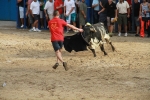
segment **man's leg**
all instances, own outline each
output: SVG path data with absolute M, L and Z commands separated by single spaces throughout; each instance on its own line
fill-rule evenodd
M 118 34 L 119 32 L 118 36 L 121 36 L 121 29 L 122 21 L 122 17 L 119 13 L 118 18 Z
M 135 17 L 134 20 L 136 27 L 136 32 L 135 36 L 139 36 L 140 26 L 139 18 L 137 17 Z
M 118 36 L 121 36 L 121 24 L 118 24 L 118 34 L 119 32 Z
M 127 28 L 127 15 L 122 15 L 123 23 L 124 25 L 125 35 L 124 34 L 125 38 L 128 34 L 127 33 L 128 26 Z
M 66 71 L 68 70 L 67 63 L 63 61 L 61 50 L 61 49 L 63 46 L 63 42 L 61 41 L 54 41 L 56 42 L 52 42 L 53 48 L 54 48 L 57 59 L 57 61 L 55 65 L 53 67 L 55 70 L 57 68 L 59 64 L 58 62 L 59 60 L 62 64 L 63 62 L 63 65 Z
M 23 7 L 19 7 L 20 19 L 21 24 L 21 28 L 25 27 L 24 26 L 24 8 Z
M 63 62 L 63 60 L 62 55 L 60 50 L 58 50 L 55 52 L 57 57 L 57 61 L 58 63 L 58 59 L 62 64 Z
M 33 31 L 36 31 L 36 27 L 38 26 L 38 20 L 35 20 L 33 24 Z

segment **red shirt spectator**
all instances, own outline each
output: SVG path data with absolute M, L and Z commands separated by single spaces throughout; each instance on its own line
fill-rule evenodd
M 63 20 L 59 18 L 55 18 L 57 17 L 54 18 L 48 22 L 49 27 L 51 34 L 51 41 L 64 41 L 64 37 L 63 30 L 64 26 L 67 26 L 67 23 Z
M 59 11 L 59 14 L 63 14 L 63 8 L 62 10 L 63 5 L 63 1 L 61 0 L 55 0 L 54 5 L 54 10 L 58 10 Z M 57 8 L 58 6 L 58 9 Z M 59 7 L 60 7 L 60 8 L 59 9 Z
M 131 0 L 126 0 L 130 6 L 132 4 Z

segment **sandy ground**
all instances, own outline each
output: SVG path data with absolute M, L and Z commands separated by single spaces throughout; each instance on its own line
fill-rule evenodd
M 115 47 L 116 47 L 117 52 L 112 52 L 109 45 L 105 44 L 105 46 L 108 56 L 104 56 L 102 52 L 98 48 L 96 49 L 97 57 L 93 57 L 93 54 L 89 51 L 79 52 L 75 52 L 69 53 L 63 50 L 63 55 L 64 59 L 68 64 L 69 70 L 65 71 L 62 64 L 55 70 L 51 68 L 55 63 L 56 60 L 54 52 L 49 39 L 49 32 L 45 31 L 40 33 L 32 32 L 28 32 L 27 30 L 5 29 L 0 29 L 0 100 L 150 100 L 150 38 L 145 38 L 135 37 L 131 34 L 127 37 L 119 37 L 115 36 L 111 38 Z M 6 86 L 2 86 L 5 81 Z

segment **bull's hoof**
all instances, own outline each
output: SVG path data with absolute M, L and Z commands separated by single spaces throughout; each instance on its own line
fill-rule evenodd
M 96 55 L 93 56 L 96 57 Z

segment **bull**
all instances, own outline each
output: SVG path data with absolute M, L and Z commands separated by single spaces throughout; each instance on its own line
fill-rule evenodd
M 85 25 L 83 30 L 85 31 L 82 33 L 82 35 L 83 37 L 86 42 L 88 42 L 89 46 L 88 47 L 92 52 L 95 58 L 96 56 L 95 48 L 98 46 L 99 46 L 101 50 L 104 54 L 105 55 L 107 55 L 107 53 L 104 48 L 104 44 L 106 40 L 106 43 L 110 44 L 110 45 L 112 49 L 112 51 L 115 51 L 115 47 L 113 46 L 111 41 L 110 38 L 110 37 L 106 29 L 105 28 L 103 23 L 99 23 L 92 25 L 90 23 L 86 23 L 86 25 Z

